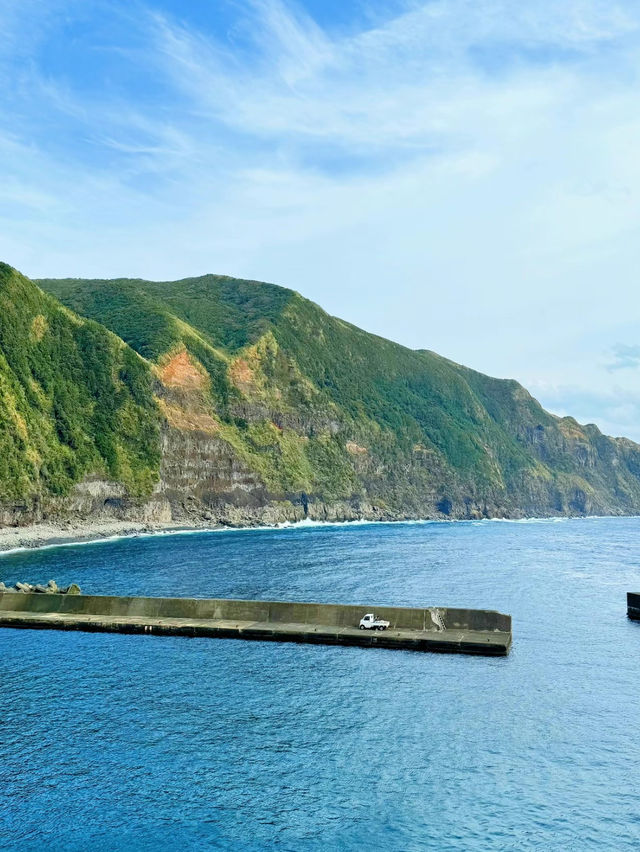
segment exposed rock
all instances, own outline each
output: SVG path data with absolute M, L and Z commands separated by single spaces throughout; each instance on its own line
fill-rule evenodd
M 4 583 L 0 583 L 0 593 L 9 592 L 33 593 L 42 594 L 69 594 L 76 595 L 81 594 L 81 589 L 77 584 L 73 583 L 66 587 L 60 588 L 54 580 L 50 580 L 47 585 L 39 584 L 34 585 L 27 583 L 17 582 L 13 588 L 7 588 Z
M 66 304 L 66 311 L 6 264 L 0 264 L 0 302 L 12 308 L 0 313 L 0 329 L 14 325 L 7 339 L 39 343 L 26 354 L 16 345 L 0 349 L 10 375 L 0 394 L 0 404 L 21 408 L 15 424 L 0 426 L 13 449 L 16 475 L 13 491 L 0 481 L 0 527 L 93 522 L 198 526 L 219 524 L 245 526 L 302 521 L 513 518 L 535 516 L 640 513 L 640 446 L 625 439 L 607 438 L 595 427 L 547 413 L 517 382 L 493 379 L 424 350 L 412 351 L 348 325 L 290 291 L 271 285 L 212 276 L 167 284 L 138 281 L 42 281 L 42 286 Z M 38 392 L 27 375 L 20 393 L 9 390 L 22 374 L 21 364 L 37 357 L 49 371 L 47 341 L 58 324 L 65 329 L 65 346 L 55 350 L 53 369 L 63 388 L 81 386 L 83 404 L 65 406 L 60 419 L 91 439 L 97 452 L 89 465 L 65 444 L 70 478 L 53 489 L 44 473 L 60 455 L 59 437 L 49 409 L 32 403 Z M 131 310 L 149 334 L 130 341 L 138 356 L 98 326 L 87 327 L 68 311 L 77 310 L 128 340 Z M 90 417 L 95 404 L 120 413 L 118 417 Z M 102 374 L 96 367 L 109 352 L 111 367 Z M 77 397 L 63 391 L 59 402 Z

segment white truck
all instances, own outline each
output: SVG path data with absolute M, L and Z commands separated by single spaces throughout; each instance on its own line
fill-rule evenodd
M 377 617 L 374 613 L 367 613 L 361 619 L 359 623 L 359 629 L 362 630 L 368 629 L 379 630 L 385 630 L 390 626 L 390 622 Z

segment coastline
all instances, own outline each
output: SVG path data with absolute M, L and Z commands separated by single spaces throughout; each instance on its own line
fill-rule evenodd
M 357 519 L 348 521 L 286 521 L 274 523 L 225 524 L 221 523 L 198 521 L 178 523 L 174 522 L 138 523 L 130 521 L 82 521 L 59 523 L 38 523 L 21 527 L 0 527 L 0 557 L 11 553 L 41 549 L 96 543 L 125 538 L 205 532 L 268 530 L 314 525 L 370 524 L 379 523 L 374 520 Z M 397 521 L 397 523 L 420 523 L 435 522 L 430 519 Z
M 75 544 L 98 542 L 110 539 L 135 536 L 205 530 L 211 530 L 212 526 L 168 523 L 141 523 L 115 520 L 111 521 L 71 522 L 62 524 L 48 523 L 40 523 L 22 527 L 0 527 L 0 556 L 12 552 Z
M 437 523 L 552 523 L 573 520 L 588 520 L 607 518 L 639 518 L 640 516 L 562 515 L 549 516 L 510 518 L 501 517 L 478 519 L 414 519 L 406 518 L 395 520 L 358 519 L 339 521 L 327 521 L 305 520 L 294 522 L 241 524 L 235 525 L 206 522 L 163 522 L 149 523 L 115 520 L 38 523 L 21 527 L 0 527 L 0 558 L 11 553 L 56 547 L 105 542 L 111 540 L 132 537 L 209 532 L 284 529 L 297 527 L 394 523 L 418 524 Z

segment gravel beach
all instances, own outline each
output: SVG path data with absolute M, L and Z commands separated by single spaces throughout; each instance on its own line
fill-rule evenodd
M 201 529 L 210 529 L 211 526 L 164 524 L 143 525 L 125 521 L 111 521 L 82 522 L 61 524 L 45 523 L 22 527 L 8 527 L 0 528 L 0 553 L 21 549 L 30 549 L 55 545 L 85 542 L 115 537 Z

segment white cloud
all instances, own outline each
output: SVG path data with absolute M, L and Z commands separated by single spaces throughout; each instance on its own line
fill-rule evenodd
M 640 345 L 633 345 L 617 344 L 612 349 L 613 361 L 608 364 L 607 368 L 610 372 L 612 371 L 629 368 L 634 369 L 640 366 Z
M 0 138 L 0 256 L 32 275 L 133 275 L 166 278 L 216 271 L 275 281 L 295 288 L 350 321 L 413 346 L 430 348 L 478 369 L 521 379 L 550 404 L 559 399 L 544 387 L 586 388 L 601 397 L 583 398 L 577 415 L 607 423 L 614 433 L 633 428 L 623 400 L 634 393 L 635 371 L 616 371 L 616 404 L 601 404 L 613 391 L 604 353 L 622 339 L 635 347 L 640 324 L 637 276 L 640 248 L 634 229 L 640 213 L 640 124 L 637 94 L 640 12 L 632 2 L 465 0 L 413 3 L 381 23 L 328 34 L 296 6 L 265 0 L 250 2 L 233 30 L 214 34 L 168 17 L 152 5 L 96 4 L 116 33 L 90 56 L 102 63 L 94 74 L 54 73 L 37 51 L 52 32 L 59 41 L 82 3 L 30 4 L 25 14 L 0 0 L 0 33 L 8 33 L 9 47 L 0 75 L 10 74 Z M 32 24 L 38 38 L 20 40 Z M 561 398 L 578 403 L 577 391 Z
M 560 416 L 572 416 L 580 422 L 595 422 L 605 434 L 628 437 L 640 442 L 640 391 L 631 392 L 615 385 L 605 391 L 592 391 L 585 387 L 565 385 L 547 385 L 536 388 L 547 409 Z

